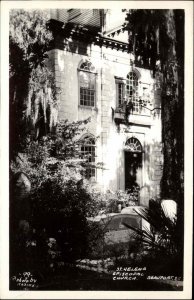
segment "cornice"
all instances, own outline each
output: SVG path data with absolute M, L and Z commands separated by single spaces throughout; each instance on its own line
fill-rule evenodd
M 129 44 L 125 42 L 120 41 L 103 35 L 104 34 L 96 30 L 96 28 L 89 27 L 85 27 L 80 25 L 70 24 L 69 23 L 65 24 L 56 20 L 50 20 L 49 25 L 50 28 L 53 33 L 54 39 L 59 41 L 59 37 L 63 40 L 71 38 L 71 39 L 97 45 L 101 47 L 104 46 L 104 47 L 118 50 L 129 53 Z

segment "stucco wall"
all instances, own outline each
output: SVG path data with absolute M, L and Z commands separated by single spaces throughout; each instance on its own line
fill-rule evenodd
M 145 116 L 144 117 L 132 116 L 133 124 L 127 127 L 123 125 L 118 129 L 112 117 L 112 108 L 116 109 L 116 93 L 115 76 L 125 78 L 132 68 L 130 65 L 130 54 L 108 48 L 81 44 L 75 48 L 73 53 L 68 45 L 66 50 L 53 50 L 51 56 L 55 63 L 55 72 L 57 85 L 61 88 L 59 115 L 59 120 L 66 119 L 72 121 L 84 119 L 91 117 L 91 121 L 87 127 L 88 131 L 95 136 L 99 137 L 97 141 L 97 162 L 103 162 L 105 169 L 97 171 L 97 176 L 96 180 L 103 190 L 110 189 L 114 191 L 125 188 L 124 167 L 124 145 L 127 139 L 133 136 L 139 140 L 143 148 L 143 166 L 140 178 L 142 189 L 140 193 L 141 199 L 141 204 L 147 205 L 149 198 L 159 193 L 159 186 L 161 175 L 161 143 L 161 126 L 160 117 L 156 118 Z M 86 58 L 90 59 L 96 69 L 96 107 L 92 108 L 84 107 L 79 107 L 78 67 L 81 61 Z M 150 70 L 135 68 L 142 86 L 149 87 L 150 95 L 154 108 L 155 102 L 160 105 L 160 95 L 154 89 L 154 81 Z M 85 52 L 83 56 L 83 48 Z

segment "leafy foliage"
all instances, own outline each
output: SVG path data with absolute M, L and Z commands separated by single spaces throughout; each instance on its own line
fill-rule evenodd
M 184 226 L 184 10 L 176 10 L 130 10 L 127 17 L 126 24 L 129 31 L 129 43 L 135 57 L 135 64 L 139 63 L 141 67 L 149 67 L 153 70 L 153 74 L 156 80 L 156 84 L 161 90 L 162 126 L 163 154 L 164 158 L 163 171 L 163 176 L 161 182 L 161 195 L 162 199 L 173 199 L 178 203 L 177 224 L 180 233 L 179 246 L 183 248 Z
M 47 241 L 51 238 L 55 239 L 57 244 L 55 259 L 58 260 L 74 262 L 76 258 L 85 257 L 90 250 L 92 245 L 91 232 L 91 224 L 88 223 L 87 218 L 96 215 L 101 208 L 101 198 L 88 182 L 83 177 L 81 173 L 88 164 L 87 160 L 80 158 L 80 147 L 84 142 L 80 137 L 85 130 L 85 125 L 90 121 L 88 120 L 70 123 L 67 121 L 60 123 L 56 128 L 56 134 L 50 134 L 37 140 L 32 136 L 28 136 L 25 141 L 25 149 L 17 155 L 16 161 L 12 161 L 11 166 L 13 180 L 11 183 L 11 198 L 10 205 L 12 217 L 11 228 L 12 232 L 11 241 L 14 256 L 20 257 L 23 252 L 23 257 L 28 258 L 28 269 L 37 268 L 40 263 L 47 269 L 50 261 L 49 249 Z M 21 202 L 17 196 L 20 191 L 17 188 L 17 178 L 20 173 L 27 175 L 31 183 L 31 190 L 23 200 L 28 213 L 18 213 Z M 25 219 L 29 230 L 24 235 L 24 230 L 18 233 L 18 223 L 21 219 Z M 25 268 L 25 264 L 20 261 L 19 268 L 23 268 Z M 31 250 L 33 252 L 31 260 L 28 256 Z M 13 269 L 18 268 L 12 261 Z M 100 234 L 99 229 L 96 234 Z
M 27 173 L 32 184 L 32 188 L 37 188 L 45 181 L 59 175 L 58 173 L 63 172 L 68 172 L 72 168 L 78 173 L 77 176 L 74 173 L 74 178 L 80 179 L 79 173 L 84 167 L 84 160 L 80 158 L 80 145 L 84 142 L 79 136 L 85 131 L 85 126 L 89 121 L 89 119 L 83 121 L 79 121 L 71 123 L 66 120 L 57 125 L 55 134 L 49 134 L 43 137 L 38 140 L 32 135 L 28 135 L 24 141 L 25 147 L 23 152 L 18 154 L 16 161 L 12 161 L 11 166 L 13 173 L 22 172 Z M 69 178 L 67 174 L 66 180 L 68 181 Z
M 33 68 L 43 64 L 46 57 L 46 52 L 48 49 L 49 44 L 52 39 L 52 35 L 50 31 L 48 31 L 47 24 L 49 17 L 49 12 L 45 10 L 39 11 L 41 10 L 28 10 L 30 11 L 22 10 L 10 10 L 10 27 L 9 25 L 10 32 L 10 36 L 13 43 L 18 45 L 23 51 L 23 59 L 29 62 L 31 68 Z
M 182 271 L 181 256 L 181 250 L 179 247 L 180 234 L 179 229 L 177 225 L 177 216 L 173 219 L 169 218 L 165 212 L 162 208 L 160 202 L 155 200 L 150 200 L 150 208 L 141 208 L 135 209 L 136 213 L 144 220 L 147 222 L 147 225 L 142 228 L 136 228 L 125 223 L 124 225 L 134 231 L 134 237 L 137 243 L 137 245 L 141 245 L 137 251 L 141 254 L 138 256 L 138 263 L 148 264 L 150 270 L 153 269 L 153 271 L 162 274 L 159 272 L 167 273 L 171 272 L 177 273 L 176 275 L 182 275 L 183 269 Z
M 88 164 L 88 159 L 80 156 L 80 147 L 83 142 L 80 138 L 89 120 L 70 123 L 66 120 L 57 124 L 58 104 L 58 96 L 60 91 L 55 84 L 54 72 L 51 65 L 49 65 L 48 57 L 52 35 L 48 28 L 47 23 L 49 15 L 47 11 L 25 10 L 11 10 L 10 15 L 10 146 L 11 171 L 10 176 L 10 237 L 12 270 L 30 268 L 38 268 L 39 263 L 48 267 L 49 258 L 48 253 L 49 247 L 47 242 L 50 238 L 54 238 L 64 260 L 72 260 L 83 255 L 88 250 L 87 233 L 89 229 L 87 222 L 87 217 L 97 213 L 98 204 L 92 195 L 92 190 L 84 179 L 81 173 Z M 22 182 L 18 185 L 21 175 L 30 181 L 31 190 L 23 193 L 21 198 Z
M 184 10 L 129 10 L 127 18 L 127 27 L 129 31 L 129 42 L 130 48 L 135 56 L 135 64 L 145 67 L 151 68 L 156 79 L 156 83 L 162 90 L 162 120 L 164 151 L 164 170 L 162 182 L 162 197 L 174 199 L 183 209 L 183 180 L 184 158 L 184 134 L 183 130 L 184 126 L 184 40 Z
M 107 190 L 106 193 L 96 192 L 95 197 L 96 199 L 100 199 L 101 205 L 101 213 L 106 213 L 104 214 L 112 213 L 116 213 L 120 212 L 119 207 L 120 205 L 121 209 L 127 206 L 133 206 L 137 205 L 138 199 L 138 189 L 135 188 L 137 187 L 134 187 L 130 190 L 125 191 L 121 190 L 118 190 L 114 192 L 110 190 Z
M 166 216 L 164 212 L 159 203 L 154 201 L 152 204 L 151 208 L 139 208 L 136 212 L 145 220 L 150 224 L 151 230 L 145 227 L 143 230 L 139 229 L 135 229 L 137 235 L 137 239 L 140 239 L 140 241 L 143 241 L 144 245 L 147 249 L 151 251 L 155 251 L 159 250 L 164 252 L 169 255 L 173 254 L 174 255 L 177 251 L 177 239 L 178 237 L 176 231 L 176 221 L 171 219 Z
M 52 127 L 56 125 L 59 89 L 56 87 L 52 68 L 48 66 L 47 62 L 49 46 L 52 40 L 52 35 L 48 28 L 47 23 L 49 16 L 47 11 L 43 11 L 31 10 L 27 11 L 21 10 L 10 10 L 10 48 L 9 58 L 10 74 L 10 141 L 13 147 L 11 149 L 11 157 L 14 157 L 24 146 L 24 142 L 26 135 L 33 132 L 35 137 L 38 138 L 51 131 Z

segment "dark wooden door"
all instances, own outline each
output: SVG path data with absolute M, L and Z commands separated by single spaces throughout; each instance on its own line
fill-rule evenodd
M 142 153 L 140 152 L 134 152 L 126 151 L 125 154 L 125 189 L 128 190 L 132 190 L 134 186 L 138 186 L 137 179 L 137 170 L 140 168 L 142 168 Z

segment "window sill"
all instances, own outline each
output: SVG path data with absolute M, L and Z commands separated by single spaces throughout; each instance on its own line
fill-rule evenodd
M 96 106 L 90 106 L 78 105 L 78 108 L 81 110 L 85 110 L 83 109 L 89 110 L 96 111 L 97 113 L 98 109 Z
M 135 114 L 131 114 L 130 116 L 129 114 L 128 121 L 129 123 L 138 125 L 151 126 L 152 124 L 152 120 L 150 114 L 149 116 L 147 115 L 141 115 Z
M 96 177 L 90 177 L 92 178 L 87 179 L 89 178 L 85 178 L 85 179 L 89 184 L 94 185 L 97 183 Z

